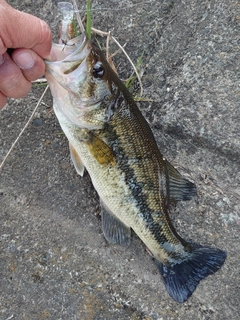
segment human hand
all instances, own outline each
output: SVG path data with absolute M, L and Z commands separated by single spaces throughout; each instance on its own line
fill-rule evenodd
M 29 91 L 31 87 L 31 81 L 33 81 L 45 74 L 45 65 L 43 59 L 50 59 L 50 53 L 52 36 L 49 26 L 43 21 L 34 16 L 14 9 L 3 0 L 0 0 L 0 110 L 6 103 L 8 97 L 17 98 L 25 96 Z M 10 56 L 7 51 L 8 47 L 15 49 Z

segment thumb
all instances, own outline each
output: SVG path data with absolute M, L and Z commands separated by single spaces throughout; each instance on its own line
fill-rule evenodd
M 36 17 L 26 13 L 16 10 L 9 5 L 4 1 L 0 0 L 0 22 L 1 26 L 0 33 L 0 54 L 3 54 L 9 48 L 26 48 L 31 49 L 34 51 L 40 56 L 45 59 L 49 58 L 51 46 L 52 36 L 51 31 L 48 25 L 42 20 Z

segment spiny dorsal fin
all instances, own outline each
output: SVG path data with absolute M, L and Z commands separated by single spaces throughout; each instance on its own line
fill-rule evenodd
M 77 172 L 80 176 L 83 176 L 84 172 L 84 166 L 79 155 L 74 147 L 69 143 L 69 146 L 71 158 Z
M 101 200 L 101 208 L 102 226 L 104 235 L 107 241 L 113 244 L 117 244 L 124 245 L 128 246 L 130 243 L 131 233 L 131 229 L 117 218 L 103 203 Z

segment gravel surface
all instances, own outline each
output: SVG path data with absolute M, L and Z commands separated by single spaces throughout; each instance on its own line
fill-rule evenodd
M 171 218 L 176 228 L 183 238 L 220 248 L 227 252 L 227 259 L 221 270 L 201 282 L 191 298 L 183 304 L 178 304 L 169 297 L 154 262 L 141 241 L 134 235 L 130 246 L 126 248 L 110 245 L 105 240 L 102 232 L 98 197 L 87 174 L 82 178 L 77 175 L 70 160 L 67 141 L 52 111 L 51 94 L 47 93 L 32 122 L 9 157 L 0 176 L 0 319 L 28 320 L 43 319 L 62 320 L 129 319 L 133 320 L 208 319 L 239 319 L 240 309 L 240 252 L 239 248 L 240 228 L 240 163 L 239 159 L 240 151 L 239 110 L 240 92 L 239 83 L 240 75 L 239 50 L 240 4 L 237 0 L 205 1 L 179 1 L 95 0 L 93 4 L 92 18 L 94 27 L 106 31 L 111 30 L 121 44 L 127 43 L 126 50 L 134 62 L 144 53 L 142 68 L 143 72 L 144 97 L 149 100 L 138 105 L 151 125 L 161 151 L 177 169 L 196 183 L 198 192 L 194 199 L 171 208 Z M 0 114 L 0 162 L 25 124 L 43 91 L 43 87 L 35 86 L 26 98 L 10 101 Z M 16 8 L 32 13 L 48 22 L 55 36 L 59 22 L 57 14 L 57 1 L 44 1 L 14 0 L 8 2 Z M 126 79 L 133 70 L 122 53 L 113 58 L 121 78 Z M 83 10 L 86 3 L 82 0 L 78 7 Z M 115 52 L 116 47 L 113 43 L 110 51 Z

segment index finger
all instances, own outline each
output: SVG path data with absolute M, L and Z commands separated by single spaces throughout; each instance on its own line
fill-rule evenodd
M 34 50 L 38 55 L 45 59 L 49 58 L 50 51 L 51 47 L 52 37 L 51 31 L 48 25 L 42 20 L 36 17 L 31 15 L 14 9 L 8 5 L 0 3 L 0 19 L 1 23 L 0 36 L 0 54 L 2 54 L 9 48 L 26 48 Z M 3 5 L 3 9 L 1 8 Z

